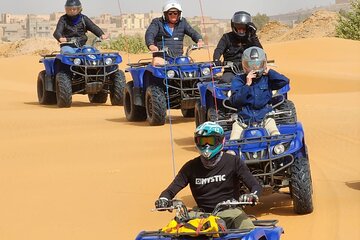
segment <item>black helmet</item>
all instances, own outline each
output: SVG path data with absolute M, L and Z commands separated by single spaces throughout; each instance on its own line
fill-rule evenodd
M 65 4 L 65 7 L 81 7 L 81 2 L 78 0 L 67 0 Z
M 82 6 L 80 1 L 78 0 L 67 0 L 65 4 L 65 10 L 66 14 L 72 18 L 78 16 L 78 15 L 82 10 Z
M 247 32 L 241 33 L 239 33 L 236 27 L 234 26 L 238 24 L 245 25 L 247 29 L 248 24 L 252 22 L 252 18 L 250 14 L 248 12 L 242 11 L 237 11 L 239 12 L 235 12 L 231 20 L 231 25 L 232 31 L 236 34 L 241 37 L 245 37 L 246 33 Z

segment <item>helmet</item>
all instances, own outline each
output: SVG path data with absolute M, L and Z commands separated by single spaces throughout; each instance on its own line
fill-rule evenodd
M 257 73 L 256 72 L 257 77 L 258 77 L 262 76 L 266 66 L 267 60 L 266 54 L 265 54 L 264 50 L 258 47 L 250 47 L 245 50 L 242 55 L 242 66 L 245 72 L 248 73 L 252 70 L 256 71 Z
M 65 10 L 67 15 L 71 16 L 75 16 L 79 14 L 81 12 L 82 8 L 81 2 L 78 0 L 67 0 L 65 4 Z
M 180 12 L 179 17 L 180 21 L 182 17 L 182 8 L 179 2 L 175 0 L 170 0 L 168 1 L 164 4 L 162 9 L 163 15 L 163 19 L 166 20 L 166 12 L 167 12 L 171 9 L 176 9 Z
M 197 127 L 194 133 L 194 136 L 196 147 L 201 155 L 208 160 L 209 160 L 218 154 L 223 148 L 224 142 L 225 140 L 224 131 L 223 129 L 219 124 L 212 122 L 209 121 L 202 124 Z
M 240 34 L 235 26 L 235 25 L 240 24 L 247 26 L 251 21 L 252 23 L 252 18 L 250 14 L 248 12 L 242 11 L 237 11 L 239 12 L 235 12 L 231 20 L 231 25 L 232 31 L 236 34 L 241 37 L 245 37 L 246 35 L 246 31 Z

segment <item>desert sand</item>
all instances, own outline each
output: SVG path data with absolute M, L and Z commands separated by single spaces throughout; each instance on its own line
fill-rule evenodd
M 151 212 L 155 200 L 163 189 L 171 182 L 175 174 L 186 161 L 197 155 L 193 142 L 194 119 L 184 119 L 179 110 L 171 110 L 172 125 L 167 122 L 164 126 L 150 127 L 147 122 L 132 123 L 127 121 L 122 107 L 111 106 L 109 102 L 97 105 L 90 104 L 86 96 L 74 95 L 72 108 L 60 109 L 55 106 L 38 105 L 36 89 L 37 74 L 44 68 L 38 61 L 40 57 L 35 55 L 0 58 L 1 73 L 0 79 L 0 240 L 61 240 L 65 239 L 108 240 L 133 239 L 142 230 L 155 230 L 166 224 L 173 215 L 169 213 Z M 289 97 L 296 105 L 299 119 L 303 124 L 309 152 L 314 190 L 314 212 L 307 215 L 297 215 L 293 213 L 290 197 L 283 193 L 261 198 L 261 204 L 246 210 L 260 219 L 278 219 L 285 232 L 282 239 L 322 239 L 326 240 L 351 239 L 360 239 L 360 50 L 360 42 L 333 38 L 312 38 L 264 45 L 270 59 L 275 59 L 278 70 L 291 78 L 291 90 Z M 127 64 L 149 55 L 130 55 L 123 53 L 124 61 L 119 68 L 124 69 Z M 195 205 L 187 187 L 177 195 L 190 206 Z M 208 60 L 211 53 L 201 49 L 193 55 L 195 60 Z

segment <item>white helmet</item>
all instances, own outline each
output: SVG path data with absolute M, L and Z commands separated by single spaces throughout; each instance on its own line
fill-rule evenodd
M 182 8 L 179 2 L 175 0 L 168 0 L 163 6 L 162 10 L 163 14 L 164 21 L 166 18 L 165 13 L 171 9 L 175 8 L 176 9 L 180 12 L 179 20 L 181 20 L 182 16 Z

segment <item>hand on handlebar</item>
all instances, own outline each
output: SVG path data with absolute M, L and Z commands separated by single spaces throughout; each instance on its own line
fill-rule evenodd
M 157 46 L 153 45 L 149 45 L 149 47 L 148 47 L 151 52 L 158 52 L 159 50 L 159 48 Z
M 253 207 L 255 205 L 259 202 L 259 198 L 255 193 L 251 193 L 249 194 L 244 194 L 240 196 L 239 201 L 242 202 L 251 202 Z
M 156 209 L 160 209 L 159 211 L 166 211 L 161 209 L 170 207 L 170 202 L 167 198 L 161 197 L 155 201 L 155 205 Z

